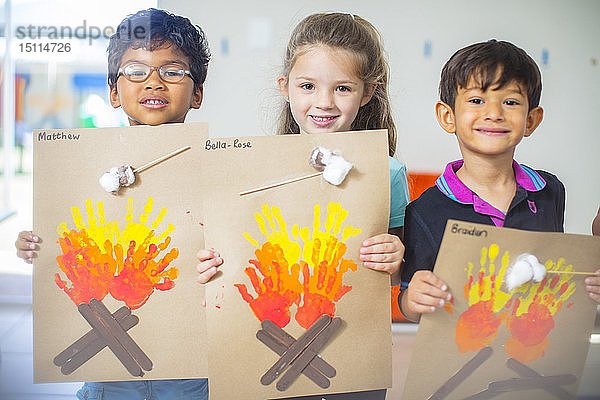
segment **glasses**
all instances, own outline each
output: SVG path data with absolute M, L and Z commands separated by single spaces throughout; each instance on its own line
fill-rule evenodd
M 117 79 L 121 74 L 128 80 L 134 82 L 142 82 L 146 80 L 152 72 L 154 70 L 158 71 L 160 78 L 164 81 L 170 83 L 176 83 L 182 81 L 187 74 L 192 78 L 190 71 L 184 69 L 181 65 L 173 63 L 163 65 L 159 67 L 151 66 L 141 63 L 133 63 L 125 66 L 118 70 Z

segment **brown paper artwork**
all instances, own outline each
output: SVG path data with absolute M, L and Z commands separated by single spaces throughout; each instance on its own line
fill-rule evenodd
M 450 220 L 447 224 L 434 272 L 447 283 L 453 296 L 453 301 L 446 304 L 445 309 L 422 317 L 404 394 L 408 398 L 449 399 L 528 399 L 533 398 L 570 399 L 575 396 L 587 352 L 596 306 L 587 295 L 582 277 L 569 271 L 593 271 L 600 256 L 600 238 L 581 235 L 530 232 Z M 505 279 L 518 256 L 526 253 L 536 255 L 548 273 L 540 282 L 529 281 L 511 290 Z M 437 366 L 435 373 L 430 375 L 427 383 L 417 375 L 433 363 Z
M 199 154 L 207 134 L 207 124 L 173 124 L 168 126 L 83 129 L 34 132 L 34 230 L 43 241 L 34 270 L 34 370 L 36 382 L 69 381 L 98 381 L 200 377 L 207 376 L 206 331 L 202 302 L 203 288 L 194 281 L 195 254 L 203 245 L 203 225 L 197 188 L 191 172 L 199 169 Z M 116 165 L 129 165 L 135 170 L 135 181 L 120 190 L 106 191 L 98 180 Z
M 175 229 L 172 225 L 160 234 L 156 230 L 168 210 L 162 209 L 157 219 L 148 221 L 148 215 L 153 209 L 153 199 L 149 197 L 139 222 L 134 222 L 132 212 L 127 213 L 125 229 L 120 230 L 118 221 L 107 220 L 100 201 L 95 211 L 91 199 L 86 202 L 88 218 L 84 223 L 79 208 L 71 207 L 76 229 L 68 229 L 65 224 L 60 224 L 58 241 L 62 253 L 56 259 L 61 271 L 55 274 L 55 282 L 71 299 L 92 329 L 87 340 L 79 340 L 58 355 L 54 360 L 64 374 L 69 374 L 107 345 L 132 376 L 143 376 L 142 369 L 149 372 L 152 368 L 152 362 L 129 335 L 126 330 L 137 324 L 138 320 L 130 311 L 144 305 L 155 290 L 166 291 L 174 288 L 179 269 L 169 265 L 180 255 L 177 247 L 166 251 L 172 241 L 169 233 Z M 127 315 L 122 317 L 134 324 L 125 329 L 101 301 L 110 293 L 114 299 L 125 302 Z M 93 343 L 98 343 L 94 352 L 89 345 Z M 132 209 L 132 198 L 128 204 Z
M 256 295 L 250 295 L 247 283 L 234 284 L 243 299 L 249 306 L 256 317 L 262 324 L 262 329 L 257 332 L 257 337 L 262 343 L 276 340 L 283 348 L 279 351 L 272 349 L 282 357 L 261 377 L 261 383 L 267 387 L 282 375 L 276 386 L 279 391 L 285 391 L 313 360 L 318 366 L 317 356 L 320 350 L 340 328 L 342 321 L 339 317 L 334 318 L 337 303 L 353 288 L 343 284 L 344 273 L 358 270 L 355 261 L 344 258 L 347 247 L 344 242 L 362 231 L 351 226 L 342 226 L 348 212 L 338 203 L 328 203 L 326 221 L 320 222 L 321 210 L 318 204 L 314 207 L 315 219 L 312 232 L 308 227 L 300 229 L 295 224 L 291 232 L 287 232 L 288 223 L 278 208 L 264 205 L 261 213 L 255 215 L 262 232 L 275 228 L 255 252 L 256 258 L 249 261 L 251 265 L 244 270 Z M 307 330 L 295 341 L 283 328 L 291 322 L 293 305 L 297 306 L 294 317 L 297 323 Z M 328 378 L 320 371 L 316 369 L 311 373 L 312 367 L 306 376 L 323 389 L 331 385 Z M 335 369 L 325 363 L 330 378 L 335 377 Z M 246 232 L 245 236 L 253 245 L 259 243 Z M 303 249 L 296 240 L 302 236 L 304 244 Z
M 382 131 L 331 134 L 293 135 L 216 139 L 211 139 L 203 155 L 203 179 L 208 188 L 204 209 L 207 220 L 206 245 L 217 249 L 225 260 L 217 275 L 207 286 L 207 309 L 210 347 L 211 397 L 218 399 L 278 398 L 385 388 L 391 383 L 391 347 L 389 297 L 389 276 L 364 268 L 359 257 L 360 244 L 367 238 L 386 231 L 389 214 L 389 174 L 386 133 Z M 319 146 L 334 150 L 354 165 L 339 185 L 330 183 L 309 163 L 311 152 Z M 238 376 L 244 393 L 232 387 L 228 380 L 231 375 Z M 370 357 L 366 372 L 360 363 Z

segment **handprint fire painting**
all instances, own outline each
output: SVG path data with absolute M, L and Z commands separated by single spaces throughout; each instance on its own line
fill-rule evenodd
M 200 306 L 205 292 L 195 281 L 195 254 L 203 246 L 204 218 L 200 205 L 204 195 L 200 188 L 199 181 L 183 171 L 199 171 L 208 128 L 204 122 L 172 125 L 60 130 L 54 133 L 79 138 L 75 140 L 34 140 L 33 207 L 33 230 L 40 239 L 32 275 L 33 355 L 33 378 L 35 383 L 125 381 L 143 379 L 171 379 L 208 376 L 205 309 Z M 141 167 L 173 150 L 188 149 L 136 173 L 136 183 L 115 195 L 105 192 L 98 179 L 113 166 L 126 164 Z
M 508 267 L 517 255 L 506 250 L 501 254 L 498 244 L 492 244 L 481 249 L 480 266 L 476 268 L 476 263 L 468 262 L 467 282 L 464 286 L 464 295 L 470 307 L 460 315 L 456 327 L 456 342 L 459 352 L 477 351 L 493 343 L 503 323 L 511 335 L 504 345 L 507 355 L 523 363 L 529 363 L 543 356 L 549 343 L 548 336 L 555 325 L 554 318 L 575 291 L 576 285 L 572 282 L 573 274 L 549 274 L 540 283 L 529 282 L 511 291 L 503 285 Z M 561 258 L 556 262 L 548 259 L 545 264 L 547 270 L 568 272 L 574 268 Z
M 321 225 L 321 208 L 319 204 L 314 206 L 314 217 L 312 229 L 308 227 L 299 228 L 296 223 L 289 229 L 279 207 L 263 205 L 262 212 L 255 213 L 255 219 L 266 239 L 261 244 L 245 232 L 244 237 L 256 248 L 255 253 L 256 258 L 248 261 L 252 266 L 244 269 L 256 294 L 256 298 L 249 294 L 247 285 L 243 283 L 235 284 L 243 298 L 247 302 L 259 320 L 269 319 L 282 329 L 290 322 L 292 306 L 296 306 L 295 321 L 306 330 L 323 314 L 334 316 L 336 303 L 352 288 L 343 284 L 343 275 L 349 271 L 356 271 L 357 265 L 353 260 L 343 258 L 347 248 L 344 242 L 350 237 L 358 234 L 361 230 L 348 226 L 342 227 L 348 213 L 340 204 L 329 203 L 326 212 L 326 220 Z
M 264 238 L 261 243 L 245 231 L 244 237 L 255 249 L 255 258 L 248 261 L 250 265 L 243 270 L 251 283 L 234 283 L 237 289 L 263 327 L 257 334 L 257 338 L 280 355 L 296 352 L 299 359 L 303 351 L 307 352 L 306 348 L 294 348 L 310 333 L 314 342 L 329 329 L 332 336 L 342 323 L 340 318 L 335 318 L 336 305 L 353 287 L 344 284 L 344 274 L 357 269 L 357 264 L 346 255 L 346 240 L 359 234 L 361 230 L 344 224 L 349 212 L 338 203 L 329 203 L 324 211 L 325 217 L 323 222 L 320 203 L 314 206 L 312 227 L 299 227 L 298 223 L 290 227 L 279 207 L 263 204 L 261 212 L 255 212 L 255 219 Z M 335 377 L 335 369 L 321 359 L 312 361 L 314 356 L 307 359 L 305 367 L 298 370 L 294 376 L 284 374 L 276 387 L 281 391 L 286 389 L 301 372 L 322 388 L 329 388 L 329 378 Z M 272 347 L 271 340 L 285 336 L 284 328 L 293 320 L 306 331 L 301 338 L 284 343 L 280 350 Z M 267 386 L 278 377 L 279 371 L 270 375 L 268 371 L 260 381 Z M 307 341 L 306 346 L 313 344 Z M 285 362 L 281 361 L 282 369 Z M 249 286 L 254 294 L 250 293 Z
M 389 167 L 387 133 L 383 131 L 362 131 L 349 134 L 327 134 L 263 136 L 247 137 L 253 147 L 234 149 L 235 138 L 223 139 L 233 150 L 207 150 L 202 158 L 202 175 L 207 187 L 204 209 L 206 247 L 216 249 L 223 261 L 216 274 L 206 286 L 206 308 L 209 338 L 208 359 L 215 373 L 211 375 L 211 397 L 243 400 L 285 398 L 339 393 L 382 389 L 391 386 L 390 278 L 388 274 L 366 268 L 359 262 L 361 244 L 368 238 L 387 231 L 389 219 Z M 355 165 L 340 186 L 329 184 L 309 163 L 311 153 L 317 147 L 337 149 Z M 247 193 L 249 189 L 270 188 Z M 271 184 L 289 182 L 275 187 Z
M 149 197 L 136 222 L 134 215 L 133 199 L 128 199 L 124 228 L 118 219 L 106 219 L 102 201 L 94 205 L 90 198 L 85 203 L 87 217 L 85 221 L 79 208 L 75 206 L 71 208 L 74 228 L 69 228 L 66 222 L 59 224 L 58 230 L 61 253 L 56 259 L 60 271 L 55 274 L 56 285 L 69 297 L 93 329 L 54 358 L 54 362 L 64 374 L 70 374 L 107 345 L 132 376 L 143 376 L 142 370 L 149 371 L 154 365 L 126 331 L 138 323 L 138 318 L 130 312 L 142 307 L 155 291 L 167 291 L 173 288 L 179 271 L 172 263 L 179 255 L 178 248 L 170 248 L 171 234 L 175 228 L 170 224 L 160 233 L 159 228 L 168 211 L 162 207 L 158 214 L 151 218 L 154 209 L 153 198 Z M 112 315 L 101 301 L 108 295 L 126 304 Z
M 569 272 L 578 271 L 590 272 L 599 252 L 597 239 L 581 235 L 529 232 L 453 221 L 449 220 L 434 271 L 448 285 L 453 296 L 452 307 L 422 317 L 414 351 L 418 356 L 412 358 L 404 394 L 405 398 L 457 399 L 474 398 L 520 399 L 543 398 L 570 399 L 575 397 L 587 353 L 596 307 L 587 295 L 582 276 Z M 529 281 L 509 291 L 507 282 L 510 269 L 519 255 L 524 253 L 535 254 L 548 273 L 540 282 Z M 479 237 L 455 234 L 447 227 L 458 224 L 487 231 Z M 428 382 L 413 384 L 412 379 L 430 368 L 434 362 L 439 370 Z

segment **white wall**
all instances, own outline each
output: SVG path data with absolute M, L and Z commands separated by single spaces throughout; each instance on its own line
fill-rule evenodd
M 399 129 L 399 157 L 414 171 L 440 171 L 447 162 L 460 156 L 454 137 L 446 134 L 439 128 L 433 114 L 441 68 L 447 59 L 458 49 L 472 43 L 494 38 L 510 41 L 525 49 L 540 65 L 543 79 L 542 105 L 545 109 L 544 121 L 534 134 L 519 145 L 516 157 L 520 162 L 555 173 L 567 187 L 566 232 L 589 234 L 591 222 L 600 204 L 600 123 L 598 117 L 600 113 L 600 2 L 595 0 L 509 0 L 501 1 L 479 0 L 429 1 L 341 0 L 329 1 L 303 0 L 301 5 L 291 1 L 277 0 L 184 2 L 173 0 L 158 0 L 159 7 L 187 16 L 206 31 L 213 55 L 205 88 L 204 103 L 201 110 L 190 114 L 189 121 L 209 121 L 213 136 L 257 135 L 273 133 L 280 99 L 274 85 L 288 37 L 295 24 L 309 13 L 324 11 L 340 11 L 358 14 L 372 22 L 382 32 L 392 71 L 391 90 L 395 118 Z M 431 55 L 425 56 L 425 42 L 431 42 Z M 548 51 L 548 63 L 543 62 L 543 49 Z M 228 41 L 228 52 L 224 52 L 223 41 Z

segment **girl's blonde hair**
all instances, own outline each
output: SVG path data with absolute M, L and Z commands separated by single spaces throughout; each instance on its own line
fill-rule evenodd
M 306 50 L 307 46 L 324 45 L 337 49 L 343 49 L 352 53 L 356 61 L 357 75 L 365 83 L 365 91 L 374 88 L 373 96 L 369 102 L 360 108 L 351 128 L 353 130 L 380 129 L 388 129 L 389 155 L 393 156 L 395 152 L 397 135 L 396 128 L 393 120 L 388 92 L 389 76 L 389 68 L 380 34 L 372 24 L 359 16 L 342 13 L 321 13 L 311 15 L 302 20 L 293 31 L 286 51 L 283 67 L 283 74 L 287 77 L 297 58 Z M 292 116 L 289 102 L 285 102 L 280 117 L 277 134 L 300 133 L 300 128 Z

